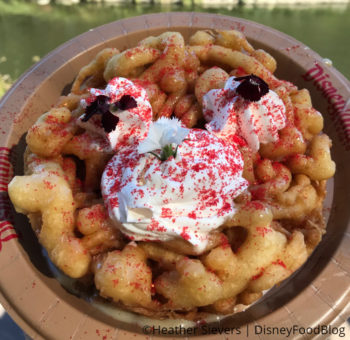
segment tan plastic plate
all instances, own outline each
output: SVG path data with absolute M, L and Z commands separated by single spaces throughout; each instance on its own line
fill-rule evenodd
M 329 187 L 326 212 L 329 216 L 326 236 L 304 266 L 288 280 L 265 295 L 264 299 L 244 312 L 213 323 L 212 327 L 239 327 L 240 335 L 235 331 L 209 336 L 205 339 L 246 339 L 248 334 L 250 339 L 281 339 L 284 335 L 268 334 L 267 328 L 264 334 L 260 327 L 313 327 L 330 325 L 338 328 L 350 315 L 349 299 L 350 295 L 350 192 L 349 188 L 350 176 L 350 84 L 339 72 L 325 63 L 321 57 L 293 38 L 265 26 L 237 18 L 209 14 L 189 13 L 164 13 L 148 15 L 117 21 L 89 31 L 67 42 L 49 54 L 24 74 L 3 98 L 0 104 L 0 282 L 1 291 L 0 301 L 14 319 L 31 338 L 38 339 L 140 339 L 153 337 L 143 335 L 141 327 L 134 322 L 118 321 L 96 309 L 84 300 L 69 293 L 54 278 L 44 259 L 43 253 L 25 217 L 14 213 L 7 194 L 7 185 L 14 174 L 23 174 L 22 154 L 25 146 L 24 135 L 39 115 L 48 110 L 67 89 L 82 66 L 88 63 L 100 49 L 113 46 L 122 49 L 135 46 L 140 39 L 169 30 L 180 31 L 186 39 L 199 28 L 237 29 L 243 32 L 254 46 L 264 48 L 278 60 L 277 76 L 310 90 L 314 105 L 325 116 L 325 132 L 330 135 L 333 141 L 332 155 L 337 164 L 337 171 L 334 180 Z M 327 338 L 325 335 L 306 335 L 298 331 L 289 337 L 294 339 Z M 156 321 L 150 325 L 157 325 Z

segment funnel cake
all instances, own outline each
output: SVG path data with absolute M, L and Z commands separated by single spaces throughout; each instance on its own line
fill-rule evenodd
M 83 67 L 73 83 L 71 93 L 60 98 L 56 106 L 41 116 L 28 132 L 24 176 L 16 176 L 9 185 L 9 195 L 17 211 L 27 215 L 38 238 L 54 264 L 67 275 L 94 287 L 101 297 L 122 308 L 155 318 L 184 318 L 198 320 L 208 313 L 231 314 L 258 300 L 266 290 L 278 284 L 302 266 L 326 233 L 322 210 L 326 189 L 326 181 L 334 175 L 335 167 L 330 154 L 331 140 L 323 131 L 323 117 L 313 106 L 308 91 L 275 77 L 276 60 L 264 50 L 255 50 L 240 31 L 196 31 L 187 44 L 180 33 L 168 32 L 142 40 L 137 46 L 121 52 L 110 48 L 100 51 L 91 63 Z

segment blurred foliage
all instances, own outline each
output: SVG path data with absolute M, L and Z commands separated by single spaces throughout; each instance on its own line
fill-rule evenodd
M 4 75 L 0 74 L 0 98 L 4 95 L 6 91 L 10 88 L 13 82 L 10 76 L 7 74 Z
M 181 2 L 164 4 L 157 2 L 153 4 L 144 2 L 134 3 L 130 1 L 123 3 L 116 3 L 102 2 L 94 3 L 90 2 L 67 6 L 58 4 L 44 5 L 38 5 L 30 1 L 8 0 L 0 0 L 0 57 L 4 57 L 6 61 L 0 62 L 0 74 L 9 75 L 12 79 L 16 79 L 37 60 L 64 42 L 94 27 L 123 18 L 150 13 L 174 11 L 192 11 L 218 13 L 243 18 L 265 24 L 288 34 L 303 42 L 323 56 L 329 58 L 333 61 L 334 66 L 350 78 L 350 46 L 349 42 L 350 22 L 350 6 L 334 7 L 301 7 L 297 5 L 290 7 L 262 7 L 238 5 L 229 5 L 210 7 L 200 0 L 185 0 Z M 4 79 L 0 82 L 5 84 Z M 2 89 L 6 85 L 1 85 Z

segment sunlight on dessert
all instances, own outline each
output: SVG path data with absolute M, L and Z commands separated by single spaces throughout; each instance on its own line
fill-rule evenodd
M 260 300 L 265 292 L 289 277 L 305 263 L 326 232 L 324 215 L 327 180 L 333 177 L 335 169 L 330 150 L 333 141 L 323 132 L 323 116 L 313 107 L 309 92 L 275 76 L 276 60 L 264 50 L 256 50 L 240 31 L 202 30 L 193 34 L 187 43 L 179 32 L 165 32 L 155 37 L 151 36 L 139 42 L 137 46 L 121 51 L 115 48 L 102 49 L 89 64 L 83 66 L 72 85 L 71 93 L 60 98 L 57 104 L 36 121 L 26 134 L 25 174 L 14 178 L 8 186 L 8 193 L 17 211 L 27 215 L 50 260 L 64 275 L 54 270 L 62 284 L 100 309 L 127 323 L 134 322 L 136 313 L 138 325 L 143 326 L 150 319 L 174 319 L 178 321 L 160 321 L 161 325 L 191 325 L 200 320 L 218 321 L 223 316 L 238 313 Z M 81 285 L 94 292 L 92 296 L 76 288 Z

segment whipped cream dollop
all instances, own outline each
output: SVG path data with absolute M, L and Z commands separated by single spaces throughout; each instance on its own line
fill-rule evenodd
M 233 199 L 247 188 L 248 182 L 242 177 L 243 165 L 243 159 L 238 149 L 205 130 L 192 129 L 183 134 L 183 142 L 176 148 L 177 154 L 162 161 L 155 155 L 148 152 L 150 143 L 145 140 L 145 145 L 140 144 L 139 148 L 131 146 L 123 148 L 110 160 L 103 173 L 101 185 L 103 197 L 111 218 L 116 222 L 123 233 L 133 240 L 156 241 L 165 241 L 181 237 L 195 246 L 199 250 L 204 249 L 208 241 L 209 232 L 219 227 L 235 213 Z M 163 140 L 161 147 L 167 143 L 166 139 L 171 135 L 170 142 L 174 135 L 170 130 L 166 134 L 155 134 Z M 158 127 L 149 131 L 159 131 Z M 154 150 L 155 154 L 162 150 Z M 151 124 L 157 125 L 157 121 Z
M 90 132 L 102 136 L 108 140 L 112 150 L 117 150 L 121 147 L 137 144 L 146 137 L 152 120 L 152 108 L 145 90 L 140 86 L 125 78 L 119 77 L 115 77 L 109 82 L 104 90 L 93 88 L 89 89 L 90 93 L 89 97 L 81 100 L 80 105 L 85 109 L 94 102 L 98 96 L 105 96 L 109 98 L 109 104 L 117 103 L 125 95 L 132 97 L 136 102 L 136 106 L 125 110 L 119 109 L 112 113 L 117 116 L 119 120 L 114 130 L 110 132 L 106 132 L 101 123 L 101 115 L 94 115 L 87 121 L 83 121 L 85 114 L 80 116 L 77 121 L 78 125 Z
M 235 77 L 230 77 L 227 81 L 223 89 L 213 89 L 203 96 L 203 114 L 207 122 L 206 126 L 207 130 L 230 143 L 237 141 L 237 136 L 242 137 L 254 153 L 260 149 L 260 143 L 266 143 L 278 141 L 279 137 L 278 130 L 282 129 L 286 126 L 285 106 L 283 102 L 275 92 L 271 90 L 257 101 L 251 101 L 243 98 L 236 90 L 241 83 L 235 80 Z

